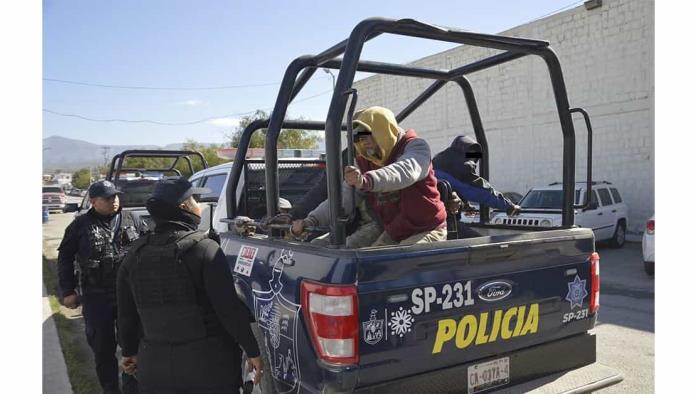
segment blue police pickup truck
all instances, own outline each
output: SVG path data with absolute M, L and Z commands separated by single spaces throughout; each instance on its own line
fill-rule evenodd
M 224 204 L 230 231 L 221 232 L 221 244 L 235 277 L 238 294 L 256 320 L 254 326 L 266 369 L 260 389 L 263 393 L 336 392 L 452 392 L 475 393 L 497 390 L 559 392 L 590 392 L 621 381 L 620 373 L 596 363 L 596 336 L 591 332 L 597 320 L 600 290 L 599 257 L 595 251 L 593 231 L 573 225 L 575 172 L 575 134 L 571 113 L 583 114 L 588 134 L 588 189 L 591 185 L 591 126 L 586 111 L 570 108 L 558 58 L 546 41 L 472 33 L 428 24 L 409 19 L 395 20 L 372 18 L 359 22 L 348 39 L 314 56 L 300 56 L 287 69 L 270 119 L 255 121 L 245 129 L 219 205 Z M 488 145 L 468 74 L 531 55 L 541 57 L 547 66 L 559 116 L 559 130 L 563 137 L 563 203 L 562 224 L 556 227 L 510 226 L 489 223 L 489 209 L 483 205 L 478 223 L 466 224 L 479 235 L 461 239 L 454 223 L 446 241 L 418 245 L 349 249 L 345 248 L 347 209 L 341 206 L 341 138 L 351 147 L 351 121 L 358 93 L 352 86 L 356 71 L 433 79 L 432 84 L 396 115 L 400 122 L 449 82 L 461 88 L 477 140 L 483 146 L 480 174 L 488 177 Z M 250 207 L 265 206 L 264 218 L 277 217 L 279 199 L 293 174 L 286 169 L 312 167 L 317 171 L 326 171 L 331 217 L 329 247 L 287 239 L 287 224 L 262 226 L 261 216 L 253 218 L 264 231 L 233 231 L 235 218 L 249 215 Z M 439 40 L 499 50 L 492 56 L 448 70 L 360 60 L 363 43 L 385 33 Z M 287 106 L 319 67 L 339 69 L 336 85 L 325 122 L 284 120 Z M 325 163 L 277 161 L 277 138 L 284 128 L 325 131 L 327 155 Z M 265 160 L 262 171 L 254 171 L 245 157 L 253 132 L 266 129 Z M 246 183 L 254 174 L 262 174 L 265 182 Z

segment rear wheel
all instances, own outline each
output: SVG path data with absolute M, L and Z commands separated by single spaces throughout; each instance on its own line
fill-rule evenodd
M 645 272 L 649 275 L 654 275 L 654 262 L 646 262 L 648 261 L 644 262 L 644 266 Z
M 610 246 L 613 248 L 620 248 L 624 246 L 626 233 L 626 227 L 625 222 L 622 220 L 617 223 L 617 225 L 614 234 L 610 242 Z
M 259 384 L 254 386 L 252 393 L 278 394 L 273 381 L 273 377 L 271 372 L 273 367 L 269 362 L 265 345 L 263 333 L 261 331 L 257 323 L 252 323 L 251 327 L 259 347 L 261 359 L 262 359 L 264 373 Z M 246 381 L 246 376 L 250 371 L 247 365 L 247 361 L 248 359 L 246 353 L 243 353 L 242 360 L 242 377 L 243 381 Z

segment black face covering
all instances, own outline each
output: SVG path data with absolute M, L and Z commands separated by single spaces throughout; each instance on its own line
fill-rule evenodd
M 158 199 L 154 198 L 149 198 L 146 203 L 146 207 L 156 224 L 156 228 L 160 228 L 162 224 L 171 223 L 179 224 L 189 228 L 192 230 L 196 230 L 200 224 L 201 218 L 197 215 Z
M 456 137 L 453 141 L 451 145 L 452 150 L 460 154 L 464 154 L 466 161 L 470 161 L 477 162 L 482 156 L 482 149 L 480 145 L 473 138 L 469 136 L 460 135 Z

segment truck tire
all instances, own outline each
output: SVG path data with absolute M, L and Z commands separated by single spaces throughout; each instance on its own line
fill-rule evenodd
M 644 263 L 644 267 L 645 271 L 648 275 L 653 276 L 654 274 L 654 262 L 650 262 L 646 261 Z
M 267 358 L 267 353 L 264 342 L 264 337 L 257 323 L 251 323 L 251 327 L 259 347 L 261 357 L 263 364 L 264 373 L 260 382 L 258 385 L 254 386 L 252 393 L 274 394 L 278 393 L 274 384 L 274 380 L 271 371 L 272 366 Z M 244 381 L 248 372 L 247 363 L 248 359 L 246 353 L 243 353 L 242 358 L 242 379 Z M 249 392 L 245 390 L 244 393 Z
M 623 219 L 618 222 L 613 236 L 610 241 L 610 246 L 613 248 L 622 248 L 625 243 L 626 229 L 626 225 Z

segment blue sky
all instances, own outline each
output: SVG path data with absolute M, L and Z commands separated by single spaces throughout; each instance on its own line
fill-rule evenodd
M 43 78 L 102 85 L 154 88 L 150 89 L 107 88 L 43 80 L 43 110 L 95 119 L 148 120 L 167 123 L 182 123 L 209 119 L 192 125 L 161 125 L 145 123 L 92 121 L 43 112 L 43 137 L 57 135 L 102 144 L 148 144 L 163 145 L 193 139 L 200 142 L 222 143 L 244 113 L 273 106 L 282 75 L 289 62 L 299 55 L 317 53 L 346 38 L 356 23 L 367 17 L 414 18 L 426 22 L 484 33 L 498 33 L 579 2 L 570 0 L 488 1 L 350 1 L 212 1 L 154 0 L 70 1 L 44 0 L 43 19 Z M 454 45 L 409 38 L 381 36 L 366 45 L 362 58 L 404 63 L 448 49 Z M 318 71 L 288 111 L 290 116 L 324 120 L 333 82 L 328 74 Z M 218 89 L 199 88 L 262 85 L 258 86 Z

